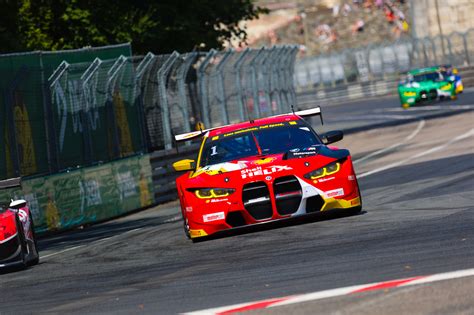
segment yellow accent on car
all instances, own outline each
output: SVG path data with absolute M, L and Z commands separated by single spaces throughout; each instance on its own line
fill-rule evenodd
M 449 83 L 450 84 L 447 84 L 441 87 L 441 90 L 446 91 L 450 90 L 452 87 L 453 86 Z
M 456 92 L 457 94 L 463 92 L 463 86 L 462 84 L 458 84 L 456 88 Z
M 188 171 L 193 169 L 194 167 L 194 162 L 196 161 L 189 159 L 184 159 L 173 163 L 173 167 L 175 170 L 176 171 Z
M 361 204 L 360 199 L 360 197 L 355 198 L 350 200 L 338 199 L 331 198 L 325 199 L 325 203 L 321 209 L 321 211 L 324 211 L 332 209 L 340 209 L 349 208 L 362 205 Z
M 209 235 L 202 229 L 199 229 L 195 230 L 191 229 L 189 231 L 191 239 L 192 238 L 201 237 Z
M 293 121 L 290 121 L 289 124 L 292 125 L 297 125 L 297 122 Z
M 322 170 L 322 173 L 319 175 L 315 176 L 311 176 L 310 179 L 313 180 L 320 178 L 337 173 L 340 169 L 340 163 L 338 162 L 336 163 L 332 163 L 315 171 L 314 172 L 318 171 L 318 170 Z M 332 169 L 333 166 L 337 167 L 334 169 Z
M 203 189 L 197 189 L 195 192 L 196 197 L 202 199 L 221 198 L 226 197 L 233 193 L 235 191 L 234 189 L 222 188 L 205 188 Z
M 418 94 L 415 92 L 405 91 L 407 92 L 402 93 L 405 95 L 403 96 L 410 97 L 414 97 Z

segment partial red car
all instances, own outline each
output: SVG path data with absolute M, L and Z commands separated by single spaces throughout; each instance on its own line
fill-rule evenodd
M 0 268 L 19 266 L 24 267 L 34 265 L 39 262 L 39 257 L 32 216 L 25 200 L 20 199 L 18 200 L 12 200 L 5 205 L 0 205 Z M 20 178 L 14 178 L 0 181 L 0 189 L 12 188 L 20 185 Z
M 175 141 L 186 141 L 198 137 L 203 138 L 196 160 L 181 160 L 173 164 L 174 170 L 187 172 L 176 180 L 186 235 L 193 240 L 217 235 L 221 232 L 261 223 L 303 216 L 335 209 L 344 209 L 352 213 L 360 212 L 362 208 L 362 201 L 356 176 L 349 151 L 328 145 L 343 139 L 343 131 L 333 131 L 318 135 L 302 117 L 321 116 L 321 108 L 317 108 L 245 122 L 207 130 L 188 133 L 175 136 Z

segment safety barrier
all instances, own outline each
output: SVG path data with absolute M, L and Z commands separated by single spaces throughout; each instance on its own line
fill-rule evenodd
M 101 165 L 73 170 L 48 176 L 23 180 L 21 188 L 9 189 L 0 191 L 0 201 L 7 202 L 11 197 L 27 200 L 32 213 L 37 233 L 52 232 L 98 222 L 125 214 L 125 213 L 155 204 L 153 192 L 152 174 L 149 155 L 140 155 L 119 160 Z

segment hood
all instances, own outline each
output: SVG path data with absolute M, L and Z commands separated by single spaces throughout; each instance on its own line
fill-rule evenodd
M 336 160 L 347 157 L 350 151 L 329 148 L 323 145 L 319 145 L 308 148 L 291 150 L 285 153 L 261 156 L 252 156 L 237 160 L 207 166 L 203 167 L 188 175 L 194 184 L 198 186 L 209 186 L 209 183 L 220 183 L 225 186 L 232 185 L 233 179 L 242 180 L 280 173 L 280 174 L 289 173 L 302 176 L 300 173 L 308 172 L 315 169 L 322 167 Z M 309 168 L 304 164 L 311 163 Z

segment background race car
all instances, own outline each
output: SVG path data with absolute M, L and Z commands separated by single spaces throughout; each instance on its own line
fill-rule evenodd
M 201 147 L 196 160 L 182 160 L 173 164 L 175 170 L 187 172 L 176 180 L 176 184 L 180 200 L 185 232 L 187 236 L 193 239 L 213 235 L 226 230 L 239 228 L 260 223 L 303 216 L 333 209 L 344 209 L 349 212 L 354 213 L 361 211 L 361 198 L 349 151 L 326 145 L 340 140 L 343 136 L 342 131 L 335 131 L 319 136 L 302 117 L 322 114 L 319 107 L 314 109 L 256 120 L 199 132 L 190 133 L 176 136 L 176 141 L 185 141 L 195 137 L 203 136 Z
M 402 107 L 406 108 L 429 101 L 440 99 L 456 99 L 457 92 L 455 82 L 448 76 L 443 74 L 439 67 L 432 67 L 428 68 L 416 69 L 408 72 L 406 79 L 398 85 L 398 91 Z
M 0 205 L 0 267 L 8 267 L 17 266 L 24 267 L 37 264 L 39 261 L 39 257 L 32 216 L 26 201 L 21 200 L 12 200 L 4 205 Z M 20 185 L 20 178 L 6 180 L 0 181 L 0 189 L 5 189 L 14 187 Z

